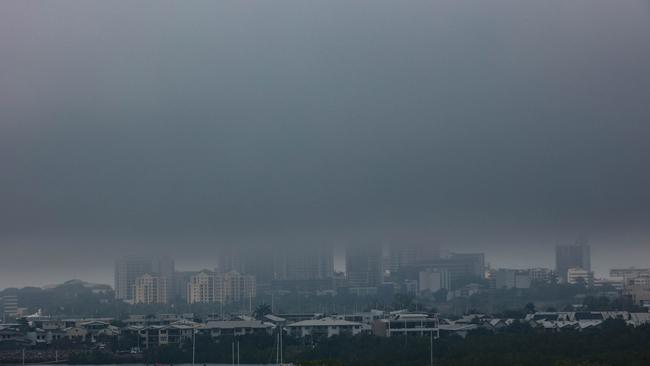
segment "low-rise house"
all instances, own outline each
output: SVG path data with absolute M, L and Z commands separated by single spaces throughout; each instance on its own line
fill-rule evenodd
M 208 321 L 204 326 L 200 328 L 200 332 L 204 333 L 208 333 L 211 337 L 215 338 L 223 336 L 241 336 L 255 334 L 272 334 L 272 332 L 275 327 L 273 324 L 256 320 L 228 320 L 226 321 Z
M 122 329 L 123 334 L 136 334 L 139 338 L 139 345 L 143 348 L 154 348 L 163 345 L 182 345 L 183 343 L 192 339 L 194 332 L 200 328 L 200 324 L 185 320 L 181 320 L 168 325 L 136 326 L 129 326 Z
M 280 317 L 286 319 L 288 323 L 291 323 L 305 320 L 318 319 L 323 318 L 325 315 L 322 313 L 285 313 L 283 314 L 278 314 L 276 315 Z
M 402 313 L 400 314 L 396 314 L 387 318 L 376 320 L 373 324 L 373 334 L 378 336 L 389 337 L 394 336 L 415 335 L 422 336 L 429 335 L 433 332 L 437 338 L 439 334 L 439 322 L 436 316 L 425 314 Z
M 86 341 L 88 335 L 88 331 L 85 329 L 81 327 L 71 327 L 63 329 L 66 338 L 72 342 L 76 342 L 81 343 Z
M 627 319 L 627 324 L 636 327 L 648 324 L 650 324 L 650 313 L 630 313 L 630 316 L 628 320 Z
M 185 324 L 172 324 L 174 325 L 164 326 L 159 329 L 158 339 L 159 345 L 182 345 L 186 341 L 191 341 L 193 334 L 195 330 L 195 327 Z
M 504 329 L 513 324 L 514 320 L 515 319 L 501 319 L 495 318 L 493 319 L 486 319 L 486 320 L 482 322 L 482 327 L 485 329 L 495 332 L 497 332 Z
M 287 319 L 286 319 L 272 314 L 268 314 L 264 316 L 264 320 L 276 326 L 283 326 L 287 324 L 288 323 Z
M 13 329 L 6 328 L 4 329 L 0 329 L 0 342 L 11 342 L 20 340 L 25 338 L 21 332 L 17 330 Z
M 322 318 L 320 319 L 315 319 L 305 320 L 289 324 L 286 328 L 290 335 L 301 338 L 310 336 L 315 338 L 320 337 L 324 337 L 328 338 L 337 335 L 356 335 L 369 330 L 369 327 L 364 327 L 363 323 L 331 318 Z
M 527 315 L 525 320 L 531 327 L 545 330 L 550 332 L 561 331 L 567 331 L 571 330 L 580 331 L 600 327 L 606 320 L 616 320 L 629 321 L 631 314 L 627 312 L 619 311 L 611 311 L 607 312 L 540 312 Z
M 381 319 L 385 317 L 385 313 L 380 310 L 371 310 L 367 312 L 358 312 L 350 314 L 344 314 L 336 315 L 332 316 L 332 318 L 344 320 L 366 324 L 371 325 L 377 320 Z
M 477 330 L 480 326 L 477 324 L 441 324 L 439 327 L 439 333 L 455 334 L 465 338 L 470 331 Z

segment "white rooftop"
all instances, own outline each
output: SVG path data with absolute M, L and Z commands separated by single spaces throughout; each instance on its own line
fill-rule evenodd
M 339 319 L 327 318 L 320 319 L 313 319 L 301 321 L 288 325 L 288 327 L 293 327 L 314 326 L 361 326 L 361 323 L 353 322 Z

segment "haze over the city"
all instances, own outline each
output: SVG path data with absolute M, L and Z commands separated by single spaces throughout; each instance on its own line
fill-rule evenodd
M 112 284 L 113 262 L 118 255 L 160 253 L 174 256 L 178 268 L 214 268 L 221 247 L 238 245 L 286 247 L 290 245 L 382 245 L 402 242 L 435 243 L 449 250 L 482 251 L 493 266 L 553 266 L 554 246 L 586 237 L 592 247 L 593 269 L 603 277 L 613 267 L 649 265 L 650 243 L 650 3 L 646 0 L 608 0 L 384 1 L 165 1 L 111 2 L 79 1 L 34 2 L 9 0 L 0 6 L 0 287 L 51 284 L 74 278 Z

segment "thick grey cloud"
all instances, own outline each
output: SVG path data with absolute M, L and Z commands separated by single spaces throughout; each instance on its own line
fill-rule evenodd
M 4 1 L 0 8 L 0 239 L 4 254 L 0 260 L 1 287 L 51 273 L 106 278 L 114 252 L 157 249 L 172 253 L 187 266 L 217 253 L 217 244 L 253 242 L 260 245 L 320 241 L 336 243 L 398 240 L 403 233 L 461 248 L 486 250 L 493 264 L 551 263 L 550 246 L 586 234 L 601 253 L 600 265 L 649 262 L 650 183 L 650 7 L 647 1 L 458 1 L 281 1 L 192 2 Z M 528 253 L 543 253 L 544 263 L 526 258 Z M 40 264 L 37 275 L 27 264 Z M 621 247 L 631 253 L 616 254 Z

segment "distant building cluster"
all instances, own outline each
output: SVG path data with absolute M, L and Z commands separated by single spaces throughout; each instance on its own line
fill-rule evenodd
M 175 269 L 174 260 L 168 257 L 124 257 L 117 260 L 115 266 L 115 295 L 117 299 L 136 304 L 166 304 L 172 302 L 228 304 L 250 302 L 259 295 L 280 295 L 292 293 L 307 295 L 326 295 L 343 294 L 388 298 L 399 293 L 417 296 L 436 296 L 441 299 L 470 296 L 481 291 L 486 282 L 491 289 L 528 289 L 537 285 L 561 283 L 591 287 L 608 286 L 624 292 L 640 305 L 650 304 L 650 276 L 645 269 L 612 270 L 610 279 L 595 279 L 591 266 L 591 248 L 584 240 L 574 244 L 555 246 L 555 268 L 491 269 L 486 263 L 484 253 L 443 253 L 437 245 L 422 243 L 396 243 L 382 247 L 375 245 L 349 247 L 345 252 L 345 271 L 339 272 L 334 271 L 334 252 L 331 248 L 315 246 L 299 246 L 285 249 L 236 247 L 224 248 L 216 260 L 215 269 L 207 270 L 179 271 Z M 9 298 L 4 303 L 4 313 L 15 312 L 16 303 Z
M 610 277 L 615 278 L 622 282 L 624 295 L 631 297 L 633 302 L 642 305 L 640 306 L 650 307 L 650 268 L 641 269 L 635 268 L 629 268 L 627 269 L 612 269 L 610 272 Z
M 224 248 L 217 258 L 215 268 L 210 270 L 176 271 L 173 258 L 165 257 L 122 257 L 115 261 L 115 298 L 134 304 L 164 304 L 181 301 L 188 303 L 217 303 L 228 304 L 249 301 L 261 293 L 285 294 L 294 293 L 319 295 L 343 293 L 360 296 L 378 296 L 389 297 L 396 293 L 406 293 L 416 295 L 432 294 L 441 291 L 452 291 L 470 282 L 476 282 L 485 278 L 485 254 L 450 253 L 443 255 L 436 244 L 394 244 L 383 248 L 375 245 L 349 247 L 345 252 L 345 271 L 334 272 L 334 252 L 331 248 L 320 246 L 298 246 L 281 250 L 260 248 L 254 250 L 243 247 Z
M 199 305 L 185 308 L 205 312 L 200 314 L 131 314 L 120 319 L 106 318 L 69 318 L 43 315 L 40 311 L 32 315 L 25 315 L 26 308 L 21 308 L 18 296 L 12 291 L 3 291 L 0 302 L 4 322 L 0 322 L 0 341 L 24 345 L 50 344 L 61 341 L 95 344 L 101 337 L 124 337 L 137 340 L 138 347 L 145 348 L 182 344 L 198 333 L 214 339 L 255 334 L 270 335 L 281 333 L 291 337 L 313 339 L 344 335 L 371 334 L 378 337 L 431 336 L 452 333 L 463 337 L 473 330 L 480 329 L 496 332 L 519 321 L 544 332 L 577 331 L 599 328 L 606 320 L 619 319 L 631 326 L 650 324 L 650 314 L 642 308 L 650 308 L 650 268 L 611 269 L 609 280 L 595 278 L 591 269 L 590 246 L 582 241 L 572 245 L 556 246 L 556 268 L 490 268 L 483 253 L 444 253 L 436 246 L 401 245 L 352 247 L 345 252 L 345 273 L 334 271 L 334 255 L 331 249 L 302 247 L 278 252 L 261 249 L 250 251 L 240 248 L 226 248 L 213 269 L 178 271 L 172 258 L 162 256 L 118 258 L 115 263 L 115 298 L 136 305 L 172 304 L 166 307 L 150 307 L 142 309 L 171 309 L 180 302 Z M 523 310 L 493 311 L 490 305 L 496 294 L 512 302 L 535 289 L 556 291 L 558 283 L 573 294 L 558 312 L 550 301 L 544 304 L 545 311 L 538 311 L 533 303 L 526 304 Z M 322 295 L 342 301 L 339 308 L 323 308 L 322 312 L 280 313 L 264 301 L 289 294 L 301 295 L 287 298 L 289 302 Z M 371 299 L 383 299 L 382 310 L 358 311 L 347 306 L 360 300 L 355 296 L 367 296 Z M 68 285 L 82 286 L 108 297 L 109 286 L 69 280 Z M 600 311 L 611 301 L 621 301 L 627 311 Z M 487 303 L 485 315 L 470 307 L 477 299 Z M 418 301 L 436 306 L 438 312 L 418 305 Z M 213 307 L 200 304 L 235 305 L 224 313 L 225 306 Z M 253 311 L 253 302 L 259 296 L 268 296 L 254 304 L 262 309 Z M 438 314 L 457 314 L 443 319 Z M 456 302 L 462 306 L 460 312 L 455 306 Z M 136 306 L 131 311 L 141 311 Z

